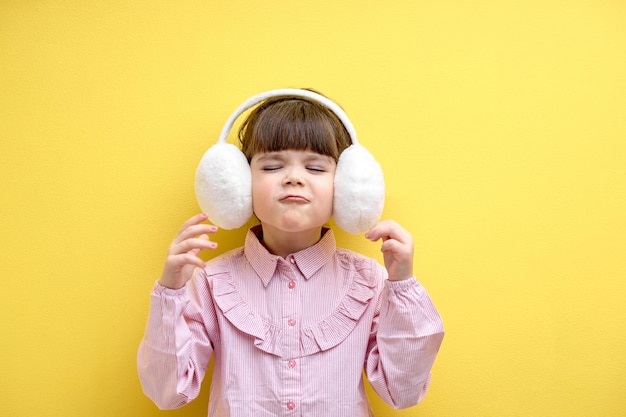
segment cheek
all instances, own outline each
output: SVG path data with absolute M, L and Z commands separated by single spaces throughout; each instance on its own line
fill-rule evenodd
M 327 190 L 331 195 L 334 193 L 334 175 L 332 175 L 326 180 L 326 184 Z
M 331 181 L 326 183 L 321 187 L 321 194 L 325 197 L 326 201 L 327 204 L 332 208 L 334 197 L 334 183 L 335 182 Z
M 253 176 L 252 179 L 252 198 L 253 210 L 256 212 L 258 208 L 263 206 L 268 200 L 269 188 L 262 180 Z

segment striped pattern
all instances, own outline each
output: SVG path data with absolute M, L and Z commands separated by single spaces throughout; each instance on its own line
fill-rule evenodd
M 328 231 L 316 245 L 283 259 L 267 252 L 255 235 L 260 230 L 252 229 L 246 238 L 245 246 L 214 259 L 205 270 L 199 270 L 184 290 L 169 290 L 156 284 L 151 296 L 151 308 L 145 335 L 138 353 L 138 368 L 144 392 L 162 409 L 181 407 L 197 396 L 210 358 L 215 355 L 209 406 L 209 417 L 290 416 L 323 417 L 364 417 L 373 415 L 365 394 L 362 377 L 363 371 L 382 400 L 397 408 L 408 407 L 421 401 L 427 391 L 431 368 L 443 337 L 442 321 L 425 290 L 415 279 L 397 282 L 386 281 L 386 271 L 373 260 L 336 247 L 332 231 Z

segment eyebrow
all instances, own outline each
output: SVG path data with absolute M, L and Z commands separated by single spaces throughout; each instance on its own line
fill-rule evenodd
M 275 159 L 279 159 L 279 153 L 277 152 L 272 152 L 270 153 L 264 153 L 259 156 L 258 156 L 257 160 L 260 161 L 270 160 Z
M 305 162 L 316 161 L 320 160 L 321 161 L 331 162 L 335 160 L 332 157 L 314 152 L 308 152 L 304 159 Z M 280 160 L 284 159 L 279 152 L 270 152 L 264 153 L 258 157 L 257 161 L 262 162 L 260 161 L 275 160 Z

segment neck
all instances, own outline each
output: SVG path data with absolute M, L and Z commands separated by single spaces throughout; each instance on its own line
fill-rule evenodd
M 289 255 L 298 252 L 316 244 L 321 239 L 322 231 L 321 227 L 299 232 L 286 232 L 277 230 L 266 226 L 262 226 L 263 232 L 263 244 L 268 250 L 272 254 L 285 258 Z

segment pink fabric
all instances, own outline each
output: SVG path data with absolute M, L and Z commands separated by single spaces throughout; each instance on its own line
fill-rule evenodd
M 198 270 L 185 289 L 171 290 L 156 284 L 151 296 L 151 305 L 146 332 L 138 352 L 138 369 L 144 392 L 162 409 L 178 408 L 197 397 L 211 355 L 215 355 L 209 405 L 209 417 L 329 416 L 364 417 L 373 415 L 365 394 L 362 375 L 363 369 L 372 386 L 385 402 L 397 408 L 415 405 L 423 399 L 428 387 L 431 369 L 443 337 L 442 322 L 425 289 L 414 279 L 396 282 L 386 281 L 386 270 L 373 260 L 350 251 L 336 248 L 333 233 L 329 229 L 317 244 L 285 259 L 269 254 L 254 233 L 261 233 L 259 228 L 249 231 L 244 247 L 225 254 L 211 261 L 205 270 Z

